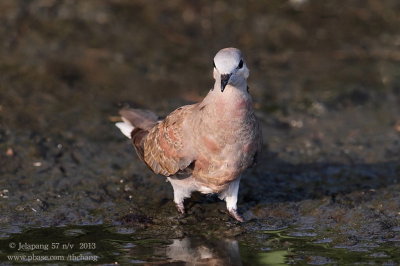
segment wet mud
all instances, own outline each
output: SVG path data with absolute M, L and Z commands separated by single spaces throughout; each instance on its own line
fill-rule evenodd
M 0 1 L 0 108 L 0 257 L 3 264 L 14 264 L 7 255 L 26 255 L 30 252 L 10 247 L 10 243 L 74 243 L 72 250 L 36 250 L 36 254 L 57 255 L 83 254 L 97 257 L 97 261 L 85 259 L 85 263 L 205 263 L 217 265 L 337 264 L 370 263 L 393 265 L 400 263 L 400 29 L 400 4 L 396 1 L 347 1 L 345 6 L 341 1 L 278 1 L 241 3 L 169 1 L 164 3 L 149 1 L 31 1 Z M 137 158 L 128 140 L 124 138 L 113 124 L 118 119 L 117 110 L 124 106 L 149 108 L 164 116 L 179 106 L 201 100 L 212 85 L 211 66 L 214 53 L 225 46 L 236 46 L 244 52 L 250 69 L 249 87 L 255 101 L 254 105 L 263 127 L 264 151 L 257 166 L 243 174 L 240 190 L 239 209 L 246 219 L 245 223 L 237 223 L 227 215 L 224 204 L 215 197 L 196 194 L 185 203 L 189 212 L 183 216 L 178 214 L 172 201 L 172 188 L 165 178 L 152 174 Z M 80 243 L 96 243 L 96 249 L 76 249 Z

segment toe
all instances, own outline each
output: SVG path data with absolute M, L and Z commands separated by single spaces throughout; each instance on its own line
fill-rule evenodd
M 233 218 L 240 222 L 244 222 L 244 220 L 242 216 L 236 211 L 238 210 L 230 210 L 229 213 Z
M 180 214 L 185 214 L 185 209 L 183 203 L 177 203 L 176 205 L 178 212 L 182 213 Z

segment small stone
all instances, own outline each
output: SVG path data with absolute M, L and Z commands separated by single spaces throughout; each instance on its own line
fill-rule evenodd
M 291 119 L 290 124 L 293 128 L 302 128 L 303 126 L 303 122 L 300 120 L 292 120 Z
M 8 148 L 6 151 L 6 155 L 10 157 L 14 156 L 14 152 L 12 148 Z
M 18 211 L 23 211 L 24 209 L 24 207 L 22 206 L 17 206 L 15 209 Z
M 396 123 L 394 127 L 395 131 L 400 133 L 400 121 Z
M 0 197 L 5 199 L 9 198 L 7 194 L 9 191 L 8 189 L 3 189 L 0 193 Z

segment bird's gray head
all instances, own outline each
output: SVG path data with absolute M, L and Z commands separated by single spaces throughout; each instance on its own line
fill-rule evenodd
M 242 87 L 242 84 L 246 89 L 246 80 L 249 75 L 249 70 L 246 65 L 243 58 L 240 50 L 235 48 L 224 48 L 217 53 L 214 58 L 214 70 L 213 74 L 216 81 L 221 84 L 221 92 L 223 92 L 227 84 L 231 84 L 237 87 Z

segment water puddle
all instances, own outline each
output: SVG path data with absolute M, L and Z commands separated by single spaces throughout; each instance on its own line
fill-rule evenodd
M 339 265 L 358 264 L 379 264 L 396 265 L 400 260 L 400 254 L 398 248 L 388 245 L 376 246 L 363 249 L 356 247 L 368 247 L 368 244 L 359 244 L 352 246 L 348 246 L 344 248 L 338 248 L 332 244 L 331 238 L 319 238 L 315 232 L 308 232 L 292 231 L 289 229 L 284 230 L 268 231 L 262 232 L 267 236 L 263 242 L 262 247 L 252 256 L 252 260 L 258 264 L 267 265 L 311 264 L 314 265 L 335 264 Z
M 94 226 L 43 228 L 28 229 L 21 232 L 14 232 L 2 235 L 0 239 L 0 264 L 29 263 L 33 264 L 52 263 L 70 264 L 78 262 L 96 264 L 146 264 L 150 263 L 163 264 L 180 264 L 249 265 L 331 264 L 374 263 L 394 265 L 400 261 L 400 256 L 395 247 L 376 247 L 362 251 L 354 251 L 344 248 L 331 247 L 331 239 L 320 239 L 313 233 L 290 232 L 286 229 L 275 231 L 265 231 L 257 232 L 254 236 L 255 241 L 249 241 L 247 237 L 238 240 L 232 239 L 222 239 L 214 237 L 196 236 L 184 237 L 180 239 L 161 239 L 156 236 L 149 237 L 148 232 L 136 232 L 131 228 L 109 227 L 100 225 Z

